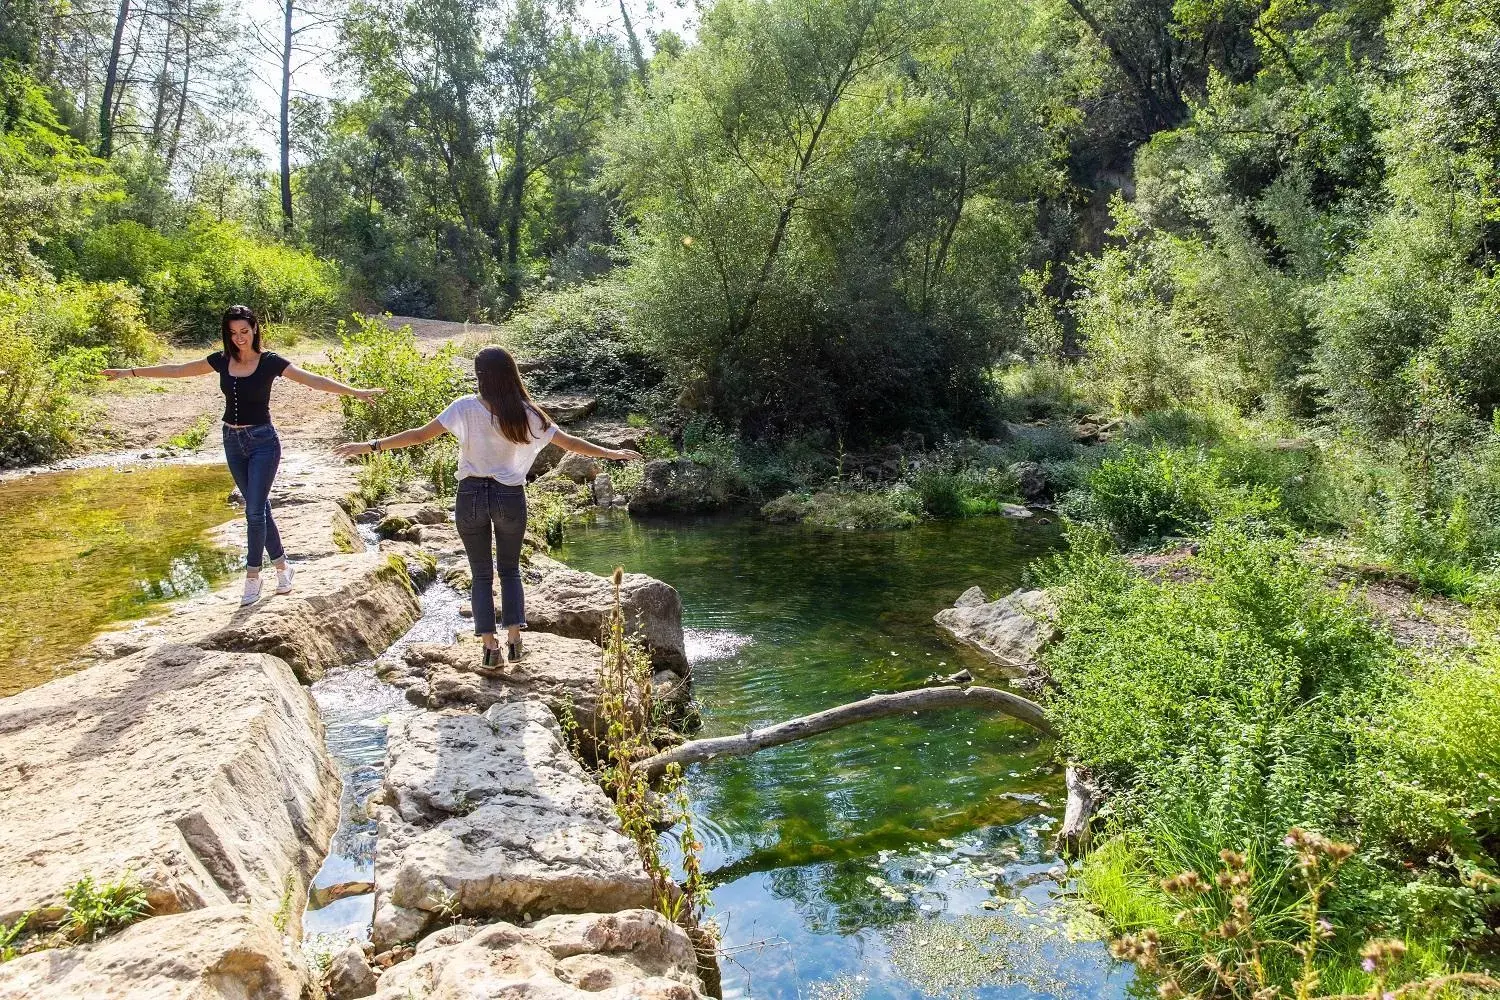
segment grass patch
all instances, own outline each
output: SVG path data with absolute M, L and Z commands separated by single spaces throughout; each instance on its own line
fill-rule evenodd
M 192 451 L 197 449 L 204 443 L 214 422 L 213 418 L 208 415 L 202 415 L 193 424 L 168 439 L 168 445 L 176 449 Z
M 62 932 L 72 941 L 92 941 L 145 917 L 149 909 L 145 890 L 133 876 L 127 873 L 112 882 L 97 883 L 92 876 L 86 875 L 68 888 L 65 894 L 66 909 L 62 925 Z

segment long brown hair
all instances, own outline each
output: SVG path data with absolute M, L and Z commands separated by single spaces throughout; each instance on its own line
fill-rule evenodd
M 242 305 L 231 305 L 223 314 L 221 320 L 221 337 L 225 356 L 239 362 L 239 350 L 231 338 L 231 322 L 237 320 L 249 322 L 253 333 L 252 350 L 258 355 L 261 350 L 261 330 L 257 316 L 249 307 Z
M 530 413 L 536 413 L 544 429 L 552 424 L 551 419 L 531 398 L 521 379 L 515 360 L 509 352 L 496 346 L 482 348 L 476 355 L 474 361 L 478 395 L 491 414 L 495 424 L 505 438 L 517 444 L 526 444 L 535 438 L 530 422 Z

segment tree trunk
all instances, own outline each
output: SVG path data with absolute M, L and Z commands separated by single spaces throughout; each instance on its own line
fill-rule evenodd
M 165 158 L 166 174 L 170 178 L 179 151 L 185 112 L 188 102 L 193 50 L 193 37 L 189 27 L 192 18 L 191 0 L 187 0 L 184 6 L 184 41 L 183 66 L 177 107 Z
M 526 167 L 526 144 L 528 128 L 524 117 L 518 117 L 514 147 L 512 169 L 507 191 L 505 251 L 506 291 L 512 305 L 519 301 L 521 293 L 521 277 L 519 261 L 522 217 L 527 176 Z
M 672 764 L 685 765 L 724 756 L 744 756 L 772 747 L 801 740 L 859 722 L 929 710 L 975 708 L 1001 712 L 1027 724 L 1044 734 L 1051 736 L 1053 729 L 1040 705 L 1012 693 L 984 686 L 942 686 L 878 695 L 771 726 L 737 735 L 689 741 L 651 757 L 637 765 L 654 778 Z
M 293 209 L 290 173 L 290 111 L 291 67 L 293 55 L 293 22 L 294 0 L 284 0 L 283 23 L 282 75 L 281 84 L 279 131 L 280 155 L 280 189 L 282 213 L 282 226 L 284 235 L 290 238 L 293 228 Z
M 624 0 L 620 0 L 619 5 L 624 27 L 638 80 L 644 89 L 648 85 L 648 73 L 642 47 L 635 31 Z
M 99 136 L 99 155 L 107 160 L 111 155 L 113 147 L 114 98 L 124 31 L 130 14 L 129 0 L 120 0 L 100 105 Z

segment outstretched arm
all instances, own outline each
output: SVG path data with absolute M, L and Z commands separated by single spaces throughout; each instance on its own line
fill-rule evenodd
M 609 449 L 568 433 L 558 428 L 552 440 L 557 445 L 567 451 L 604 459 L 624 461 L 642 459 L 642 455 L 636 451 L 625 449 Z
M 324 376 L 309 372 L 292 363 L 282 373 L 291 380 L 314 389 L 334 394 L 351 396 L 366 401 L 374 399 L 385 392 L 383 388 L 358 389 Z
M 351 442 L 335 447 L 335 454 L 344 458 L 349 458 L 371 454 L 375 451 L 397 450 L 425 443 L 442 435 L 446 430 L 439 420 L 435 419 L 421 427 L 406 430 L 385 438 L 364 442 Z
M 102 373 L 106 379 L 111 380 L 126 378 L 179 378 L 209 374 L 215 371 L 204 358 L 180 364 L 170 364 L 124 369 L 104 369 Z

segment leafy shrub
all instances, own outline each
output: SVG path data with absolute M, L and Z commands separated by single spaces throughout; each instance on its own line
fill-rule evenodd
M 1165 537 L 1198 534 L 1218 520 L 1273 516 L 1279 508 L 1279 497 L 1273 486 L 1235 483 L 1227 471 L 1225 457 L 1214 452 L 1163 447 L 1147 448 L 1131 445 L 1106 458 L 1086 476 L 1085 486 L 1068 497 L 1065 505 L 1071 517 L 1106 528 L 1123 544 L 1130 545 Z
M 1289 540 L 1220 525 L 1204 539 L 1199 557 L 1161 583 L 1140 577 L 1092 536 L 1075 531 L 1071 552 L 1055 558 L 1041 575 L 1058 599 L 1062 638 L 1044 653 L 1044 662 L 1058 687 L 1047 706 L 1061 733 L 1061 756 L 1092 768 L 1112 791 L 1114 833 L 1128 842 L 1085 866 L 1084 885 L 1105 906 L 1113 920 L 1144 920 L 1167 903 L 1160 883 L 1185 870 L 1212 871 L 1224 849 L 1245 854 L 1255 887 L 1252 903 L 1259 929 L 1276 936 L 1295 932 L 1295 907 L 1305 891 L 1282 841 L 1288 828 L 1300 827 L 1359 842 L 1365 849 L 1344 867 L 1343 888 L 1326 901 L 1346 959 L 1376 927 L 1426 942 L 1437 955 L 1483 928 L 1486 905 L 1470 887 L 1474 870 L 1438 857 L 1409 869 L 1411 809 L 1423 805 L 1416 828 L 1431 836 L 1459 817 L 1476 833 L 1493 820 L 1492 780 L 1462 773 L 1487 762 L 1495 742 L 1482 734 L 1474 751 L 1466 744 L 1476 727 L 1492 726 L 1494 711 L 1482 693 L 1493 680 L 1491 668 L 1408 688 L 1406 658 L 1357 598 L 1332 589 Z M 1216 951 L 1211 926 L 1162 929 L 1188 951 Z M 1463 720 L 1450 735 L 1443 732 L 1438 697 L 1451 702 Z M 1381 780 L 1392 786 L 1366 806 L 1360 798 Z M 1482 853 L 1476 862 L 1493 872 L 1496 858 Z M 1392 773 L 1408 775 L 1411 787 L 1389 780 Z M 1393 797 L 1406 805 L 1407 814 L 1392 813 Z
M 160 233 L 128 219 L 96 228 L 84 238 L 78 266 L 83 277 L 99 280 L 125 280 L 144 289 L 145 306 L 153 328 L 172 331 L 200 343 L 218 337 L 220 318 L 226 305 L 238 303 L 250 306 L 268 323 L 295 323 L 315 328 L 331 323 L 345 296 L 337 267 L 307 252 L 254 236 L 237 224 L 196 218 L 178 232 Z
M 388 435 L 430 422 L 451 402 L 471 389 L 455 361 L 455 349 L 447 345 L 430 355 L 423 354 L 409 325 L 396 328 L 378 318 L 355 315 L 350 326 L 340 322 L 340 348 L 330 353 L 330 365 L 338 380 L 363 388 L 380 387 L 387 391 L 370 404 L 341 396 L 345 433 L 355 440 Z
M 1003 469 L 963 466 L 945 466 L 935 463 L 922 467 L 910 476 L 909 483 L 919 497 L 923 511 L 934 518 L 956 518 L 997 513 L 1002 505 L 1016 500 L 1017 481 L 1015 476 Z
M 0 310 L 0 467 L 12 467 L 46 461 L 68 452 L 83 418 L 75 392 L 97 381 L 97 370 L 106 366 L 107 354 L 101 349 L 74 349 L 49 357 L 49 349 L 18 324 L 18 317 Z
M 762 514 L 773 522 L 802 522 L 821 528 L 847 530 L 891 530 L 907 528 L 917 523 L 921 514 L 921 499 L 911 487 L 903 483 L 891 487 L 862 489 L 858 487 L 812 493 L 791 493 L 769 502 L 762 509 Z
M 521 353 L 546 364 L 528 377 L 538 389 L 550 392 L 577 392 L 597 397 L 603 410 L 617 413 L 644 405 L 655 410 L 663 402 L 656 398 L 664 373 L 630 335 L 627 291 L 619 280 L 608 278 L 538 297 L 507 321 L 506 329 L 514 337 Z
M 76 349 L 98 349 L 108 366 L 125 366 L 155 359 L 164 351 L 162 343 L 145 325 L 139 291 L 122 282 L 92 283 L 70 279 L 59 282 L 41 279 L 0 286 L 0 310 L 9 314 L 9 321 L 24 329 L 32 339 L 54 356 Z
M 127 874 L 112 882 L 96 884 L 92 876 L 86 875 L 68 888 L 65 895 L 66 911 L 64 919 L 64 931 L 75 940 L 95 940 L 112 930 L 126 926 L 147 915 L 149 907 L 145 890 L 135 878 Z
M 1369 491 L 1358 532 L 1368 546 L 1432 589 L 1458 596 L 1480 596 L 1494 592 L 1500 567 L 1500 432 L 1492 431 L 1470 446 L 1432 457 L 1410 452 L 1396 454 L 1392 462 L 1371 465 Z

